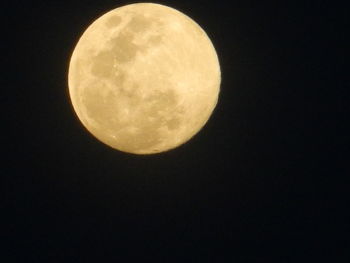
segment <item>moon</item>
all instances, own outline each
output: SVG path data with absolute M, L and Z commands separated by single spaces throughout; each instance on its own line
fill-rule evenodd
M 211 41 L 203 29 L 188 16 L 168 6 L 150 3 L 138 3 L 120 7 L 107 12 L 92 23 L 82 35 L 77 43 L 70 59 L 68 77 L 69 94 L 74 109 L 79 119 L 88 131 L 104 144 L 120 151 L 136 154 L 150 154 L 164 152 L 182 145 L 199 132 L 209 119 L 218 101 L 221 78 L 220 67 L 217 54 Z

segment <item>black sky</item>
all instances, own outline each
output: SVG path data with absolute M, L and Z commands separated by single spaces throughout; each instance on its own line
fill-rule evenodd
M 2 145 L 3 152 L 1 177 L 4 196 L 1 215 L 4 221 L 2 262 L 133 262 L 137 256 L 145 262 L 267 262 L 274 260 L 281 262 L 349 262 L 349 224 L 347 196 L 349 185 L 346 163 L 349 159 L 349 119 L 345 109 L 348 103 L 346 92 L 350 86 L 345 73 L 348 27 L 347 8 L 330 1 L 280 1 L 274 4 L 263 1 L 242 4 L 235 1 L 157 1 L 175 8 L 190 16 L 204 28 L 216 47 L 222 69 L 222 86 L 217 108 L 204 129 L 185 145 L 164 154 L 148 156 L 138 156 L 122 153 L 105 146 L 87 133 L 76 117 L 70 104 L 67 87 L 68 62 L 78 38 L 91 22 L 109 10 L 132 1 L 12 1 L 2 5 L 4 23 L 2 86 L 1 102 L 4 114 Z

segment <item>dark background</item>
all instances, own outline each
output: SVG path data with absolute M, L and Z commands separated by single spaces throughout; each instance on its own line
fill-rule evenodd
M 2 37 L 2 107 L 3 123 L 1 184 L 3 229 L 0 234 L 4 241 L 1 246 L 3 262 L 131 262 L 137 257 L 146 262 L 304 262 L 349 262 L 349 205 L 346 201 L 349 185 L 346 163 L 349 159 L 349 118 L 346 112 L 348 80 L 345 70 L 347 63 L 347 8 L 330 1 L 306 1 L 299 4 L 294 1 L 239 3 L 235 1 L 158 1 L 188 14 L 205 29 L 217 49 L 222 71 L 221 93 L 217 107 L 204 129 L 185 145 L 166 153 L 148 156 L 139 156 L 118 152 L 95 140 L 79 122 L 70 103 L 67 87 L 67 75 L 69 59 L 80 36 L 90 23 L 107 11 L 132 1 L 10 1 L 2 5 L 3 30 Z

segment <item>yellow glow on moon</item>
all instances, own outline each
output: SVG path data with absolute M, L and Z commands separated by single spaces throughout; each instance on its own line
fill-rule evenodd
M 97 139 L 110 146 L 121 151 L 137 154 L 149 154 L 163 152 L 183 144 L 196 134 L 208 120 L 217 103 L 221 80 L 219 61 L 215 50 L 209 38 L 199 25 L 182 13 L 170 7 L 149 3 L 137 3 L 117 8 L 101 16 L 88 27 L 79 40 L 71 57 L 68 77 L 70 97 L 75 111 L 81 122 Z

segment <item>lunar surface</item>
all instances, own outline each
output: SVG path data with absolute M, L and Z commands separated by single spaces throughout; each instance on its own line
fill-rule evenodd
M 117 8 L 101 16 L 88 27 L 79 40 L 74 50 L 70 61 L 68 79 L 70 97 L 76 114 L 87 130 L 104 143 L 120 151 L 137 154 L 151 154 L 170 150 L 186 142 L 198 132 L 207 122 L 217 103 L 220 84 L 220 68 L 218 58 L 212 43 L 201 27 L 187 16 L 172 8 L 158 4 L 138 3 Z

